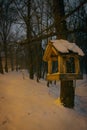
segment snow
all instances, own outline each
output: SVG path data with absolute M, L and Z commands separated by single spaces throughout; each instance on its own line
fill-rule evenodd
M 62 104 L 55 102 L 58 100 L 60 88 L 60 82 L 59 82 L 55 85 L 52 83 L 49 88 L 46 86 L 46 82 L 42 78 L 38 84 L 36 81 L 36 79 L 32 80 L 28 79 L 28 74 L 23 69 L 23 73 L 21 72 L 10 72 L 3 75 L 0 75 L 0 130 L 59 130 L 87 130 L 87 78 L 84 74 L 84 78 L 85 79 L 76 81 L 75 96 L 75 108 L 73 109 L 66 108 L 61 105 Z
M 75 53 L 78 53 L 78 55 L 83 56 L 84 56 L 84 54 L 82 50 L 74 43 L 70 43 L 70 42 L 66 40 L 61 39 L 59 40 L 51 40 L 51 42 L 52 42 L 54 47 L 60 52 L 65 53 L 69 53 L 69 50 Z

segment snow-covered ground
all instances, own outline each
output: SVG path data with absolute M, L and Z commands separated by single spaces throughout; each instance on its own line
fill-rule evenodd
M 36 80 L 30 80 L 26 72 L 9 72 L 8 74 L 0 75 L 0 130 L 87 130 L 87 78 L 84 74 L 84 78 L 85 79 L 76 81 L 75 98 L 75 108 L 73 109 L 66 108 L 56 102 L 59 96 L 60 87 L 60 82 L 57 82 L 57 85 L 50 85 L 49 89 L 46 85 L 46 81 L 45 81 L 41 79 L 39 83 L 36 82 Z

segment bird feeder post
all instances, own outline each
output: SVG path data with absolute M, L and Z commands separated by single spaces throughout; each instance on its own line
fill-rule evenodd
M 74 43 L 75 44 L 69 43 L 68 41 L 64 40 L 60 39 L 62 40 L 54 40 L 48 43 L 47 47 L 44 54 L 43 59 L 44 61 L 48 62 L 48 73 L 46 78 L 48 81 L 59 80 L 60 80 L 60 100 L 61 102 L 65 107 L 72 108 L 74 107 L 75 88 L 74 80 L 81 79 L 83 78 L 82 74 L 80 73 L 79 56 L 78 54 L 80 54 L 82 57 L 84 54 L 80 48 Z M 57 70 L 57 72 L 52 72 L 52 66 L 54 61 L 57 61 L 58 62 L 57 66 L 58 64 L 57 68 L 54 69 Z M 73 48 L 77 48 L 76 50 L 73 50 Z M 72 46 L 74 45 L 74 47 Z
M 60 83 L 61 83 L 60 90 L 60 100 L 61 102 L 65 107 L 72 108 L 74 107 L 74 100 L 75 92 L 75 88 L 73 82 L 73 80 L 61 80 Z

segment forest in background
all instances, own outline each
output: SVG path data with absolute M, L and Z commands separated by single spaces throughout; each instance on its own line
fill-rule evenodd
M 48 64 L 43 61 L 43 57 L 44 51 L 49 40 L 54 39 L 65 39 L 71 42 L 75 43 L 82 49 L 85 54 L 85 56 L 80 58 L 81 66 L 81 71 L 87 74 L 87 0 L 56 0 L 0 0 L 0 73 L 8 72 L 10 67 L 12 71 L 16 69 L 18 72 L 18 69 L 27 69 L 29 73 L 29 77 L 32 79 L 34 78 L 34 74 L 36 74 L 38 82 L 41 77 L 45 78 L 44 77 L 47 72 L 47 65 Z

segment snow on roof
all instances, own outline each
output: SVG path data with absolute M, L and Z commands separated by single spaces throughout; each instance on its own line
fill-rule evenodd
M 78 55 L 83 56 L 84 56 L 84 54 L 82 50 L 74 43 L 70 43 L 69 41 L 60 39 L 61 40 L 51 40 L 51 42 L 52 42 L 54 47 L 60 52 L 65 53 L 69 53 L 69 51 L 71 51 L 75 53 L 78 53 Z

